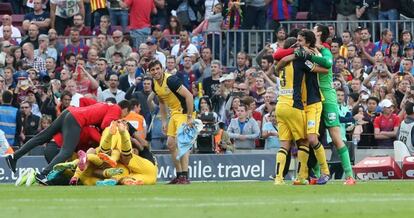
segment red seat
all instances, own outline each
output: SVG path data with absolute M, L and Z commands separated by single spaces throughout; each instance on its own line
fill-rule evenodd
M 12 15 L 13 13 L 11 3 L 0 3 L 0 15 L 6 15 L 4 14 Z
M 23 20 L 24 22 L 24 16 L 26 15 L 22 14 L 13 14 L 12 17 L 12 25 L 15 26 L 22 26 Z
M 309 20 L 309 12 L 297 12 L 296 16 L 296 20 Z

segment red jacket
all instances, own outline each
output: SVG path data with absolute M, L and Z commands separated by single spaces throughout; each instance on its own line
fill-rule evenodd
M 114 104 L 102 103 L 97 103 L 92 105 L 84 107 L 69 107 L 68 109 L 77 121 L 81 128 L 92 125 L 99 127 L 103 130 L 104 129 L 109 126 L 111 122 L 115 120 L 120 119 L 121 115 L 121 109 L 118 105 Z

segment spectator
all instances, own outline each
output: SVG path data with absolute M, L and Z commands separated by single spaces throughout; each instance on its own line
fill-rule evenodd
M 256 111 L 260 112 L 263 116 L 263 123 L 270 122 L 269 118 L 269 114 L 275 109 L 276 101 L 276 96 L 274 90 L 267 89 L 265 94 L 264 97 L 264 104 L 258 106 L 256 110 Z
M 98 50 L 94 48 L 90 48 L 92 49 L 89 49 L 87 57 L 86 68 L 87 69 L 91 71 L 92 71 L 92 75 L 97 75 L 95 74 L 96 68 L 96 63 L 99 57 L 98 54 Z
M 58 54 L 61 54 L 65 46 L 64 43 L 63 43 L 58 40 L 57 33 L 55 29 L 49 29 L 48 33 L 49 39 L 49 46 L 50 48 L 54 48 L 56 49 Z M 61 57 L 59 55 L 57 60 L 56 58 L 56 62 L 57 61 L 60 59 L 60 61 L 64 61 L 59 58 Z
M 93 30 L 95 26 L 96 27 L 100 25 L 101 18 L 102 16 L 106 16 L 108 15 L 107 2 L 106 0 L 90 0 L 91 10 L 91 27 Z M 109 18 L 108 16 L 108 20 L 109 22 Z
M 62 60 L 68 53 L 72 53 L 76 56 L 81 56 L 81 57 L 86 59 L 89 48 L 85 43 L 84 41 L 80 39 L 80 31 L 76 28 L 72 27 L 70 31 L 70 41 L 64 48 L 62 52 Z
M 39 92 L 37 91 L 39 91 L 35 86 L 29 88 L 25 102 L 29 103 L 31 106 L 31 113 L 36 116 L 41 117 L 42 117 L 42 112 L 41 114 L 40 108 L 42 103 Z M 36 71 L 32 71 L 35 73 L 36 73 Z
M 3 76 L 2 74 L 3 84 L 3 90 L 7 90 L 14 89 L 16 87 L 16 83 L 13 78 L 14 68 L 10 67 L 5 67 L 4 72 Z
M 184 57 L 184 62 L 182 70 L 179 70 L 176 74 L 180 79 L 185 87 L 189 90 L 190 90 L 192 83 L 196 81 L 197 80 L 196 76 L 192 70 L 192 66 L 191 57 L 187 56 Z
M 99 84 L 97 80 L 85 69 L 85 62 L 82 58 L 77 61 L 77 66 L 75 70 L 72 75 L 73 80 L 74 79 L 77 84 L 77 88 L 78 88 L 77 92 L 83 95 L 87 95 L 90 94 L 94 96 L 96 96 L 97 89 L 99 88 Z
M 340 47 L 340 43 L 335 41 L 334 40 L 331 44 L 331 48 L 330 49 L 334 59 L 335 61 L 340 55 L 339 49 Z
M 204 95 L 212 97 L 213 96 L 219 94 L 220 88 L 220 80 L 219 82 L 222 72 L 221 65 L 220 61 L 216 60 L 213 60 L 211 64 L 211 76 L 204 79 L 202 83 L 203 88 L 204 92 Z
M 67 81 L 66 84 L 65 90 L 70 92 L 72 96 L 71 100 L 70 105 L 71 106 L 79 107 L 80 105 L 80 98 L 85 97 L 82 94 L 78 93 L 78 89 L 77 82 L 74 80 L 71 79 Z
M 221 32 L 221 27 L 223 20 L 222 12 L 223 8 L 222 3 L 218 3 L 214 5 L 213 14 L 207 17 L 205 17 L 207 24 L 207 30 L 206 28 L 207 36 L 207 46 L 212 49 L 213 52 L 214 50 L 214 58 L 218 59 L 221 45 L 220 46 Z
M 294 20 L 296 16 L 292 16 L 289 12 L 293 11 L 294 6 L 293 8 L 294 1 L 290 0 L 273 0 L 269 1 L 265 1 L 266 4 L 268 4 L 267 16 L 268 15 L 267 21 L 268 25 L 268 29 L 278 29 L 280 26 L 280 21 L 290 20 Z M 282 12 L 284 13 L 279 13 Z
M 0 38 L 1 42 L 7 41 L 12 45 L 16 45 L 14 46 L 18 45 L 18 42 L 14 39 L 12 37 L 12 30 L 11 26 L 4 26 L 3 24 L 3 31 L 2 38 Z
M 184 56 L 186 55 L 190 56 L 194 55 L 199 56 L 199 54 L 198 50 L 195 45 L 191 44 L 190 41 L 189 32 L 185 30 L 181 30 L 180 33 L 180 43 L 179 43 L 174 46 L 173 47 L 171 51 L 171 55 L 175 56 L 178 60 L 181 60 L 180 56 Z
M 212 55 L 211 48 L 207 47 L 203 47 L 201 51 L 201 57 L 198 62 L 193 65 L 193 71 L 197 72 L 198 75 L 200 75 L 200 80 L 202 80 L 206 78 L 211 76 L 211 69 Z
M 98 101 L 100 102 L 104 102 L 107 98 L 111 97 L 115 98 L 117 103 L 125 99 L 125 92 L 117 88 L 119 83 L 119 80 L 118 75 L 114 74 L 113 74 L 109 76 L 109 88 L 105 90 L 101 93 L 98 96 Z
M 247 105 L 240 105 L 237 110 L 238 117 L 231 120 L 230 124 L 227 130 L 231 139 L 233 139 L 235 145 L 235 149 L 255 149 L 255 140 L 259 138 L 260 132 L 259 127 L 257 123 L 254 119 L 249 119 L 247 112 Z
M 0 107 L 0 129 L 6 134 L 6 138 L 9 144 L 13 146 L 17 146 L 21 143 L 19 143 L 19 138 L 21 131 L 22 127 L 21 116 L 21 112 L 16 108 L 12 106 L 13 97 L 13 93 L 9 91 L 3 91 L 2 95 L 2 99 Z
M 100 18 L 100 20 L 99 25 L 96 25 L 92 32 L 92 33 L 94 36 L 98 36 L 101 34 L 106 35 L 104 36 L 109 36 L 113 34 L 113 30 L 111 26 L 111 21 L 109 16 L 107 15 L 102 15 Z M 125 32 L 124 30 L 123 32 Z
M 236 73 L 236 81 L 240 82 L 244 82 L 245 73 L 248 68 L 247 60 L 248 58 L 246 53 L 242 51 L 242 52 L 237 53 L 236 68 L 235 75 Z
M 375 58 L 375 64 L 366 71 L 370 72 L 368 77 L 366 77 L 363 83 L 363 85 L 369 89 L 372 89 L 376 82 L 380 82 L 383 84 L 388 85 L 390 80 L 393 76 L 386 65 L 384 59 L 383 53 L 379 51 L 375 54 L 374 60 Z
M 171 56 L 167 56 L 167 59 L 166 68 L 165 72 L 173 75 L 176 74 L 177 70 L 176 66 L 176 62 L 175 57 Z
M 347 30 L 346 30 L 342 32 L 342 45 L 340 47 L 339 51 L 339 55 L 345 58 L 349 57 L 348 56 L 348 46 L 352 44 L 352 39 L 351 32 Z
M 71 33 L 72 28 L 76 28 L 79 32 L 80 37 L 81 36 L 88 37 L 92 35 L 92 33 L 89 27 L 85 26 L 84 22 L 85 20 L 84 16 L 81 14 L 75 14 L 73 17 L 73 26 L 69 27 L 66 28 L 64 34 L 65 36 L 69 36 Z M 85 41 L 84 39 L 83 41 Z
M 56 62 L 54 58 L 50 57 L 47 57 L 45 61 L 45 65 L 46 71 L 42 73 L 44 73 L 52 79 L 56 79 L 60 78 L 60 74 L 56 69 Z
M 356 10 L 356 14 L 358 18 L 358 19 L 365 20 L 378 20 L 378 16 L 379 0 L 365 0 L 363 1 L 358 1 L 357 9 Z
M 405 51 L 405 48 L 413 48 L 414 46 L 412 34 L 410 31 L 406 30 L 404 30 L 403 32 L 402 30 L 400 42 L 401 48 L 401 50 Z
M 123 34 L 120 30 L 116 30 L 112 33 L 112 37 L 114 44 L 107 49 L 105 56 L 106 59 L 110 62 L 112 56 L 115 52 L 119 52 L 122 53 L 123 57 L 127 58 L 132 51 L 132 48 L 129 46 L 122 43 L 123 35 Z
M 255 88 L 256 89 L 252 90 L 252 95 L 255 100 L 256 106 L 258 107 L 262 105 L 265 102 L 264 97 L 264 96 L 266 92 L 265 82 L 262 76 L 263 73 L 264 75 L 263 71 L 260 71 L 260 73 L 257 73 L 253 76 L 255 76 L 255 82 L 254 86 Z
M 277 152 L 280 147 L 280 143 L 279 139 L 276 116 L 275 114 L 275 110 L 272 110 L 269 115 L 269 121 L 264 123 L 262 129 L 262 136 L 265 140 L 265 144 L 264 149 L 267 150 L 271 150 Z
M 358 144 L 358 146 L 369 148 L 370 147 L 377 147 L 377 143 L 375 139 L 374 130 L 374 121 L 379 114 L 377 112 L 377 108 L 379 101 L 379 99 L 375 97 L 369 97 L 367 101 L 367 107 L 366 112 L 362 113 L 362 116 L 354 116 L 354 117 L 356 124 L 360 125 L 361 127 L 361 133 L 360 140 Z
M 111 22 L 112 25 L 117 26 L 119 25 L 122 26 L 122 32 L 127 32 L 128 20 L 128 8 L 125 8 L 121 7 L 120 1 L 116 0 L 108 0 L 109 3 L 108 6 Z
M 34 8 L 33 6 L 34 11 L 25 15 L 24 20 L 22 26 L 23 30 L 27 31 L 29 28 L 30 24 L 34 24 L 34 25 L 38 26 L 40 35 L 41 34 L 47 34 L 50 27 L 50 23 L 51 21 L 49 12 L 43 10 L 42 5 L 42 0 L 33 0 L 33 2 Z
M 373 51 L 374 55 L 376 53 L 374 52 L 381 51 L 385 54 L 389 54 L 389 49 L 393 39 L 393 33 L 388 29 L 383 29 L 381 33 L 381 36 L 380 41 L 376 42 Z
M 125 63 L 126 69 L 126 73 L 123 74 L 119 79 L 119 84 L 118 88 L 125 92 L 132 86 L 135 85 L 136 77 L 137 77 L 136 73 L 137 69 L 137 62 L 136 60 L 132 58 L 128 58 Z
M 40 57 L 44 60 L 46 61 L 46 59 L 50 57 L 54 59 L 55 60 L 57 60 L 58 56 L 57 50 L 55 48 L 51 47 L 49 47 L 49 39 L 48 35 L 42 34 L 38 37 L 39 44 L 39 48 L 34 51 L 35 55 L 36 56 Z
M 266 5 L 265 0 L 255 0 L 253 1 L 247 1 L 244 9 L 243 12 L 242 29 L 246 30 L 250 30 L 254 27 L 257 29 L 265 29 L 266 21 Z M 247 40 L 248 36 L 244 39 Z M 258 46 L 261 47 L 263 46 Z
M 23 46 L 23 44 L 28 43 L 29 43 L 33 44 L 34 48 L 34 49 L 38 49 L 39 45 L 38 40 L 39 33 L 38 26 L 34 24 L 30 24 L 29 26 L 28 35 L 25 39 L 21 41 L 20 46 Z
M 22 46 L 24 57 L 22 60 L 24 64 L 30 68 L 33 68 L 37 70 L 38 71 L 44 71 L 46 70 L 45 61 L 41 58 L 37 56 L 36 55 L 35 57 L 33 44 L 32 44 L 28 42 Z
M 144 43 L 147 38 L 150 34 L 150 29 L 151 23 L 150 18 L 151 12 L 156 14 L 156 8 L 153 0 L 125 0 L 124 2 L 120 1 L 120 6 L 124 8 L 130 8 L 130 15 L 129 19 L 130 27 L 130 34 L 133 39 L 133 43 L 134 47 L 138 47 L 142 43 Z
M 392 73 L 399 71 L 400 67 L 402 51 L 400 49 L 400 45 L 396 42 L 392 42 L 390 46 L 390 51 L 388 55 L 386 56 L 385 61 L 387 65 L 391 72 L 394 72 Z
M 356 45 L 358 50 L 358 54 L 359 53 L 363 56 L 361 56 L 363 63 L 364 66 L 369 66 L 374 62 L 372 56 L 374 56 L 375 52 L 374 54 L 375 45 L 372 41 L 371 43 L 371 36 L 368 28 L 362 28 L 361 31 L 361 41 L 360 43 Z
M 382 21 L 387 21 L 381 23 L 381 29 L 385 28 L 383 27 L 385 26 L 391 30 L 394 36 L 398 36 L 398 30 L 395 22 L 392 21 L 401 19 L 400 18 L 400 12 L 398 11 L 400 7 L 400 1 L 379 0 L 380 4 L 379 3 L 380 8 L 379 10 L 378 19 Z
M 126 93 L 125 98 L 129 100 L 132 99 L 136 99 L 139 101 L 141 110 L 141 114 L 145 117 L 146 123 L 149 125 L 151 122 L 151 115 L 147 100 L 152 91 L 152 79 L 149 77 L 144 77 L 143 80 L 143 87 L 142 91 L 138 91 L 136 88 L 137 84 L 136 84 L 128 89 Z
M 276 38 L 276 42 L 272 44 L 270 44 L 270 48 L 272 48 L 274 53 L 278 48 L 283 48 L 283 45 L 287 37 L 286 29 L 283 27 L 281 27 L 277 29 Z
M 147 43 L 151 58 L 156 58 L 154 59 L 159 60 L 163 67 L 164 69 L 166 65 L 166 58 L 165 54 L 159 51 L 158 50 L 158 46 L 157 39 L 151 36 L 149 36 L 146 42 L 146 45 Z
M 339 21 L 337 28 L 337 29 L 339 33 L 343 33 L 345 30 L 352 31 L 356 29 L 357 23 L 353 22 L 347 23 L 344 21 L 356 21 L 357 19 L 356 11 L 357 5 L 355 1 L 351 0 L 342 0 L 340 1 L 335 1 L 335 6 L 337 14 L 337 21 Z
M 32 108 L 32 106 L 29 102 L 25 101 L 23 101 L 20 105 L 20 109 L 22 112 L 22 130 L 23 130 L 20 135 L 20 140 L 24 143 L 31 139 L 32 137 L 38 133 L 40 118 L 39 116 L 35 115 L 31 112 Z
M 377 142 L 378 147 L 383 148 L 388 148 L 393 147 L 393 142 L 396 138 L 398 129 L 400 122 L 399 117 L 394 113 L 394 105 L 391 100 L 385 99 L 379 105 L 382 109 L 381 115 L 375 118 L 374 122 L 375 134 L 375 138 Z
M 82 22 L 85 15 L 85 10 L 83 0 L 76 0 L 76 4 L 71 0 L 50 0 L 50 12 L 51 24 L 51 28 L 56 30 L 59 36 L 60 35 L 64 35 L 66 28 L 71 26 L 74 22 L 74 16 L 77 14 L 81 14 L 82 18 Z
M 414 155 L 414 133 L 413 129 L 414 117 L 414 103 L 410 102 L 408 102 L 405 106 L 405 112 L 406 110 L 407 117 L 402 121 L 398 131 L 398 135 L 397 139 L 403 142 L 407 147 L 411 155 Z
M 164 30 L 162 35 L 168 40 L 171 45 L 174 44 L 175 44 L 176 38 L 175 40 L 174 36 L 180 35 L 181 30 L 182 28 L 180 23 L 176 16 L 171 16 L 169 22 L 167 26 Z
M 6 14 L 7 15 L 3 15 L 2 20 L 2 26 L 0 26 L 0 38 L 3 38 L 3 30 L 4 26 L 11 26 L 12 30 L 12 37 L 19 43 L 21 42 L 21 38 L 22 38 L 20 30 L 12 25 L 12 18 L 11 16 Z
M 171 50 L 171 46 L 169 41 L 167 39 L 163 34 L 160 26 L 158 25 L 151 27 L 151 34 L 156 40 L 158 46 L 158 50 L 166 55 L 168 55 L 170 50 Z

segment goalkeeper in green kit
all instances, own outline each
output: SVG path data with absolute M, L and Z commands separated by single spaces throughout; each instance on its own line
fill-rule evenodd
M 333 81 L 333 77 L 332 66 L 333 58 L 332 54 L 328 48 L 326 41 L 329 35 L 329 30 L 327 26 L 317 24 L 313 29 L 315 35 L 317 40 L 316 44 L 322 55 L 322 57 L 313 56 L 308 58 L 321 66 L 329 69 L 328 74 L 319 74 L 319 82 L 320 90 L 324 98 L 322 103 L 323 107 L 321 120 L 324 122 L 325 126 L 328 130 L 333 142 L 337 149 L 346 177 L 345 185 L 353 185 L 357 183 L 354 178 L 348 149 L 341 137 L 340 123 L 339 118 L 339 111 L 336 92 L 332 85 Z M 326 184 L 330 178 L 323 175 L 318 179 L 317 184 Z

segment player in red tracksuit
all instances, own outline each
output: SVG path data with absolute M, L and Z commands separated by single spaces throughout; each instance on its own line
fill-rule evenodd
M 84 107 L 70 107 L 66 110 L 47 128 L 35 136 L 27 142 L 18 150 L 12 155 L 6 156 L 6 161 L 10 169 L 14 172 L 16 172 L 16 164 L 18 159 L 37 146 L 49 142 L 55 134 L 61 132 L 64 140 L 61 149 L 54 159 L 49 164 L 40 174 L 36 174 L 36 180 L 42 184 L 47 185 L 47 174 L 52 170 L 54 165 L 61 163 L 70 158 L 79 142 L 82 128 L 88 126 L 93 125 L 104 129 L 109 126 L 112 121 L 121 118 L 121 115 L 126 115 L 126 112 L 122 113 L 123 111 L 127 111 L 129 107 L 129 101 L 122 101 L 118 104 L 120 105 L 104 103 L 99 103 Z

